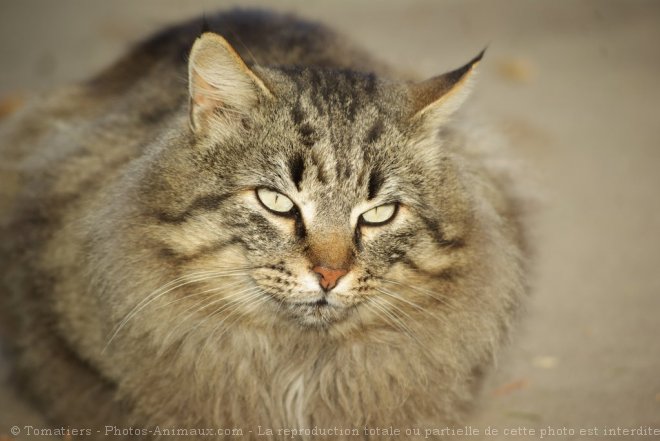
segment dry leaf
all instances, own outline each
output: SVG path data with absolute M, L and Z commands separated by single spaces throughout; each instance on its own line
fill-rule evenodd
M 24 97 L 18 93 L 14 93 L 0 98 L 0 119 L 8 116 L 16 111 L 21 107 L 22 107 L 25 101 Z
M 504 396 L 518 390 L 525 389 L 529 383 L 527 379 L 520 379 L 504 385 L 494 390 L 493 393 L 494 396 Z

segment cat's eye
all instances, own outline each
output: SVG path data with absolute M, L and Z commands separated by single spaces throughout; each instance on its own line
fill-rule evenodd
M 286 196 L 278 192 L 265 188 L 260 188 L 256 190 L 256 194 L 260 202 L 270 211 L 280 214 L 290 214 L 295 204 Z
M 395 215 L 397 211 L 398 205 L 394 203 L 384 204 L 371 209 L 365 212 L 361 215 L 361 219 L 364 224 L 373 226 L 382 225 L 392 220 Z

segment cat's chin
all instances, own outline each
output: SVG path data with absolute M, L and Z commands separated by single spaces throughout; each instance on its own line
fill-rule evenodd
M 289 304 L 287 309 L 290 315 L 300 324 L 305 327 L 326 328 L 346 320 L 349 315 L 349 309 L 343 306 L 332 304 L 323 299 L 315 302 Z

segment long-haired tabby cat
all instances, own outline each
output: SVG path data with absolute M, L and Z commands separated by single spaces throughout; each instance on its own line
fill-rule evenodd
M 525 257 L 521 215 L 524 205 L 507 161 L 485 136 L 478 137 L 453 117 L 466 95 L 480 56 L 461 68 L 422 82 L 407 82 L 325 27 L 287 16 L 255 11 L 236 11 L 207 18 L 210 31 L 200 34 L 201 20 L 169 29 L 142 43 L 106 71 L 88 81 L 43 97 L 15 118 L 2 132 L 2 320 L 5 338 L 13 343 L 16 378 L 54 424 L 92 428 L 90 437 L 104 439 L 107 425 L 127 435 L 129 428 L 143 428 L 144 438 L 157 438 L 151 428 L 229 428 L 246 439 L 282 439 L 281 429 L 296 429 L 312 439 L 335 427 L 351 432 L 327 434 L 326 439 L 389 439 L 364 428 L 399 427 L 401 440 L 407 428 L 441 427 L 458 423 L 473 402 L 485 370 L 507 334 L 525 291 Z M 181 433 L 168 439 L 194 439 Z

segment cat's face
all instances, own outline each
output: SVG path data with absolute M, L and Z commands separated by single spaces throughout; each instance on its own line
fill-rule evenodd
M 193 90 L 193 134 L 189 145 L 167 156 L 151 184 L 166 189 L 158 198 L 158 216 L 164 227 L 159 232 L 162 259 L 179 274 L 199 275 L 217 300 L 204 313 L 239 311 L 238 316 L 284 315 L 303 325 L 326 327 L 347 320 L 387 320 L 395 309 L 423 308 L 436 301 L 425 292 L 444 279 L 455 266 L 469 217 L 469 200 L 462 189 L 451 153 L 444 149 L 440 137 L 414 117 L 415 101 L 409 87 L 359 73 L 309 69 L 290 71 L 254 69 L 269 95 L 247 99 L 249 107 L 221 108 L 206 95 L 196 99 Z M 231 96 L 223 102 L 246 102 L 245 96 Z M 218 275 L 207 280 L 206 274 Z
M 245 127 L 231 143 L 238 145 L 235 156 L 216 152 L 234 175 L 230 192 L 236 196 L 233 212 L 225 215 L 242 220 L 231 226 L 232 234 L 246 243 L 245 258 L 253 268 L 249 275 L 263 292 L 304 323 L 327 323 L 343 318 L 352 307 L 379 293 L 377 289 L 394 265 L 406 260 L 418 241 L 424 237 L 424 217 L 437 219 L 438 213 L 433 201 L 423 199 L 433 181 L 423 176 L 433 172 L 415 156 L 400 121 L 402 115 L 392 112 L 393 99 L 380 96 L 389 86 L 378 85 L 373 77 L 337 72 L 307 72 L 298 72 L 298 81 L 279 88 L 279 99 L 255 112 L 244 121 Z

